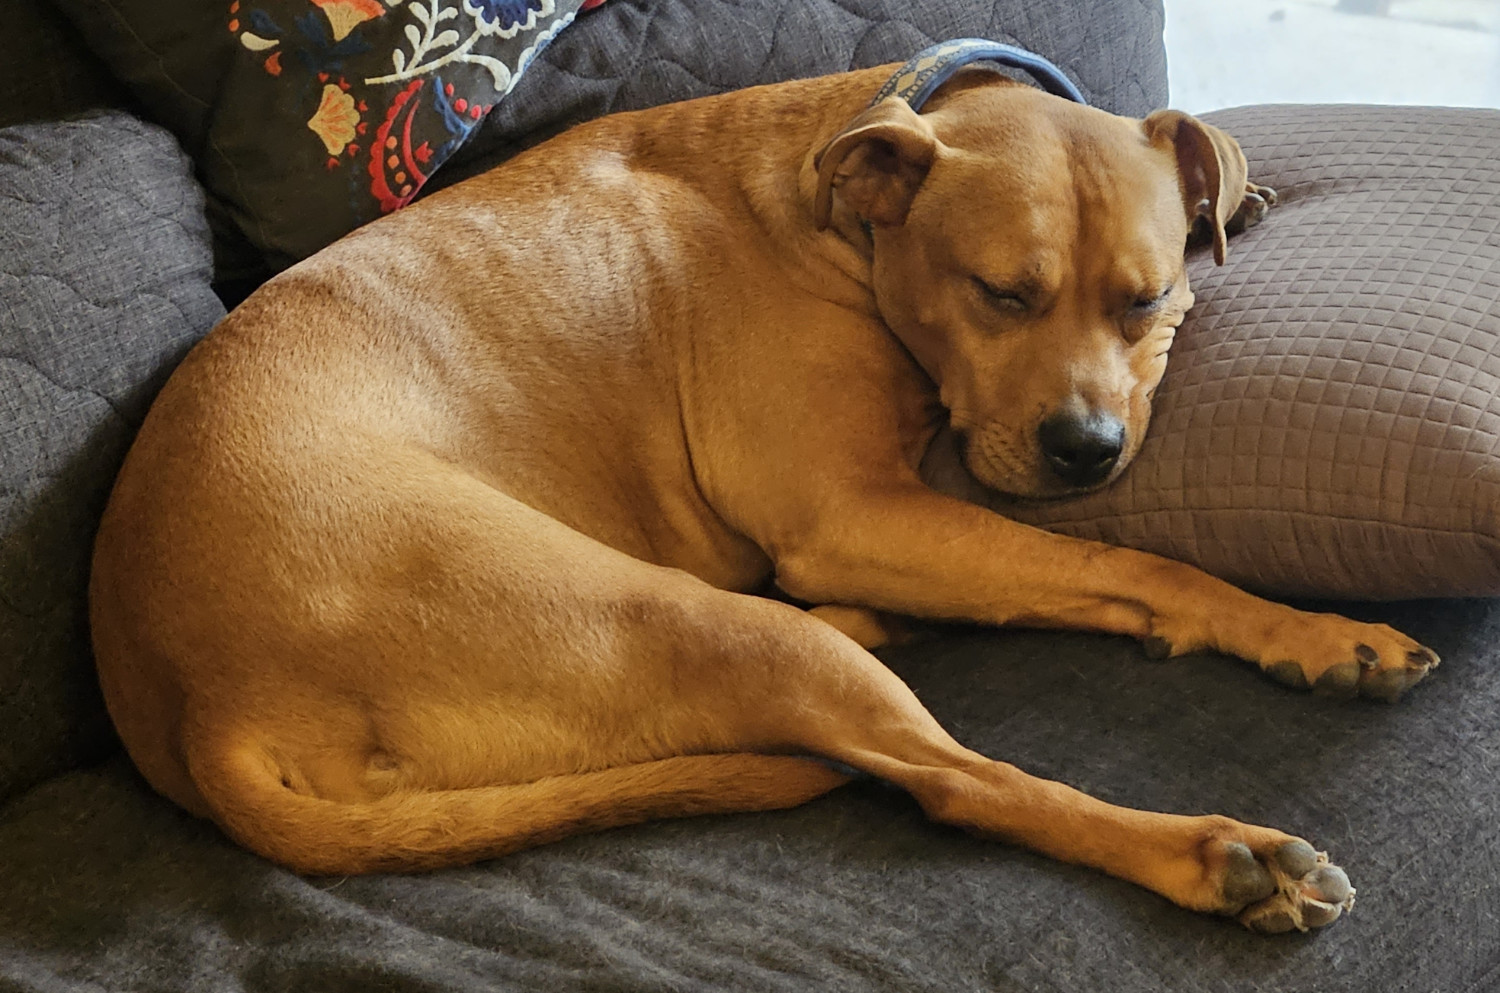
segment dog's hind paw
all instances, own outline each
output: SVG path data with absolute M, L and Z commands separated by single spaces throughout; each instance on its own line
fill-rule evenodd
M 1252 930 L 1266 934 L 1277 934 L 1294 930 L 1305 931 L 1331 924 L 1354 906 L 1355 891 L 1344 871 L 1329 861 L 1326 853 L 1317 852 L 1305 841 L 1297 840 L 1282 844 L 1265 863 L 1257 861 L 1245 845 L 1234 846 L 1224 884 L 1225 899 L 1237 903 L 1236 897 L 1259 895 L 1269 883 L 1275 887 L 1274 892 L 1251 903 L 1238 913 L 1237 920 Z
M 1279 202 L 1279 197 L 1274 189 L 1251 183 L 1247 185 L 1247 189 L 1243 200 L 1236 212 L 1225 225 L 1226 234 L 1234 235 L 1258 224 L 1264 219 L 1270 208 Z

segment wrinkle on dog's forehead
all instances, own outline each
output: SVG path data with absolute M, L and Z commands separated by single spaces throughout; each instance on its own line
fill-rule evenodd
M 1023 282 L 1046 283 L 1063 263 L 1056 233 L 1074 229 L 1078 223 L 1076 199 L 1041 178 L 1049 171 L 1032 161 L 1022 170 L 1012 170 L 989 155 L 967 150 L 952 150 L 935 168 L 946 174 L 940 182 L 935 175 L 924 192 L 927 202 L 914 206 L 914 213 L 931 213 L 942 218 L 944 237 L 939 240 L 962 264 L 1000 286 Z M 1005 184 L 991 181 L 997 171 L 1006 176 Z
M 1011 180 L 1006 186 L 1024 189 L 1038 199 L 1072 186 L 1081 207 L 1092 207 L 1108 202 L 1156 200 L 1181 210 L 1175 163 L 1147 141 L 1140 122 L 1081 105 L 1025 87 L 996 85 L 970 88 L 954 95 L 940 111 L 925 115 L 951 158 L 984 160 Z M 1059 175 L 1071 175 L 1072 184 L 1058 184 Z

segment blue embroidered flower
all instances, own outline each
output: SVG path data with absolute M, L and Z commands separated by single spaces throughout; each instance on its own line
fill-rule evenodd
M 522 31 L 532 30 L 536 25 L 538 15 L 547 16 L 554 12 L 554 0 L 463 0 L 463 10 L 473 18 L 475 26 L 480 34 L 509 38 Z

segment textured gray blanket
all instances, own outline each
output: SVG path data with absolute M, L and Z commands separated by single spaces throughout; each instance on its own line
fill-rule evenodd
M 13 803 L 0 819 L 0 988 L 28 990 L 525 991 L 1103 991 L 1480 992 L 1500 987 L 1500 825 L 1496 816 L 1500 755 L 1494 739 L 1500 684 L 1492 677 L 1500 617 L 1481 604 L 1453 602 L 1382 609 L 1445 656 L 1444 668 L 1399 706 L 1332 701 L 1287 691 L 1237 662 L 1207 657 L 1152 664 L 1126 639 L 1034 633 L 960 633 L 886 656 L 935 714 L 967 744 L 1120 802 L 1185 812 L 1217 811 L 1297 830 L 1336 855 L 1360 890 L 1355 912 L 1322 934 L 1262 939 L 1227 921 L 1193 915 L 1126 883 L 931 825 L 905 796 L 874 783 L 849 786 L 793 812 L 658 823 L 581 838 L 465 869 L 408 877 L 302 879 L 268 865 L 152 796 L 123 761 L 60 778 Z

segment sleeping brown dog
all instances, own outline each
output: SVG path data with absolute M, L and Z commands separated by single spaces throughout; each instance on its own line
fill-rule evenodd
M 360 231 L 273 280 L 229 316 L 186 360 L 158 399 L 122 471 L 98 538 L 92 589 L 93 632 L 104 695 L 127 749 L 154 788 L 266 857 L 309 874 L 421 869 L 489 857 L 575 833 L 652 818 L 794 806 L 845 782 L 836 762 L 905 787 L 932 818 L 1134 881 L 1182 905 L 1270 931 L 1328 924 L 1352 899 L 1347 877 L 1300 838 L 1222 817 L 1157 814 L 1113 806 L 964 749 L 860 643 L 878 613 L 1126 633 L 1160 654 L 1212 650 L 1242 656 L 1288 682 L 1393 698 L 1427 672 L 1437 657 L 1396 631 L 1265 602 L 1177 562 L 1037 531 L 925 486 L 916 469 L 935 431 L 951 419 L 972 473 L 1015 494 L 1056 495 L 1107 484 L 1138 451 L 1175 329 L 1193 300 L 1184 275 L 1183 239 L 1201 217 L 1223 257 L 1225 228 L 1248 203 L 1244 158 L 1228 136 L 1175 111 L 1124 120 L 973 69 L 958 74 L 918 114 L 896 97 L 866 108 L 889 67 L 750 90 L 596 121 Z M 758 596 L 771 583 L 821 612 Z

